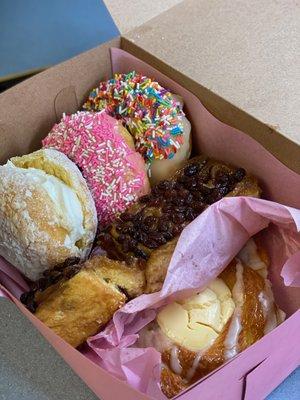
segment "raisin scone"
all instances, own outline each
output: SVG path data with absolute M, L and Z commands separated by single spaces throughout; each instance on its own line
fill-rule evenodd
M 99 234 L 97 244 L 107 252 L 108 256 L 115 259 L 124 260 L 129 264 L 134 260 L 139 260 L 140 264 L 144 264 L 147 282 L 146 292 L 150 293 L 160 289 L 164 280 L 169 263 L 179 236 L 184 228 L 210 205 L 226 196 L 245 196 L 260 197 L 261 190 L 255 177 L 248 175 L 244 169 L 231 166 L 204 156 L 199 156 L 188 161 L 184 167 L 176 172 L 172 179 L 163 181 L 154 186 L 150 194 L 142 197 L 105 230 Z

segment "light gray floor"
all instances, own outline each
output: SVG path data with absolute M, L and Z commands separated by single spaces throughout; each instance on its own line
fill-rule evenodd
M 0 297 L 0 400 L 96 400 L 97 398 L 52 348 L 49 344 L 10 301 Z M 300 367 L 281 385 L 269 396 L 267 400 L 300 400 Z
M 97 398 L 52 348 L 50 345 L 10 301 L 0 298 L 0 400 L 96 400 Z

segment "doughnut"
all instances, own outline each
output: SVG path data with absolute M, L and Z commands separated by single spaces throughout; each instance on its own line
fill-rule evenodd
M 105 109 L 108 114 L 122 121 L 134 138 L 136 150 L 143 156 L 147 164 L 151 183 L 156 183 L 171 176 L 191 155 L 191 126 L 183 111 L 183 100 L 178 96 L 174 95 L 163 87 L 157 82 L 133 71 L 127 74 L 115 74 L 114 78 L 106 82 L 100 82 L 99 87 L 93 89 L 83 106 L 84 110 L 99 111 Z
M 0 255 L 16 267 L 28 278 L 35 281 L 41 277 L 44 270 L 53 268 L 57 264 L 74 257 L 83 260 L 89 255 L 95 237 L 97 226 L 97 218 L 94 202 L 85 180 L 76 165 L 62 153 L 51 149 L 45 149 L 20 157 L 15 157 L 9 160 L 6 165 L 0 166 Z
M 119 121 L 111 117 L 105 112 L 85 112 L 81 111 L 71 115 L 64 115 L 60 122 L 54 126 L 42 143 L 45 148 L 54 148 L 66 154 L 81 170 L 91 191 L 96 207 L 99 223 L 103 226 L 112 221 L 114 217 L 126 209 L 130 204 L 149 191 L 149 184 L 144 161 L 140 154 L 135 152 L 132 137 Z

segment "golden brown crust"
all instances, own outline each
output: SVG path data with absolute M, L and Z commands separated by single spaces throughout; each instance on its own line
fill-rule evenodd
M 155 250 L 151 254 L 147 262 L 145 271 L 147 284 L 145 292 L 148 293 L 153 293 L 161 290 L 168 268 L 170 262 L 178 240 L 177 236 L 169 242 Z
M 162 182 L 153 188 L 150 195 L 142 197 L 115 221 L 106 231 L 101 233 L 98 238 L 99 245 L 108 252 L 109 257 L 124 260 L 129 263 L 136 258 L 143 262 L 150 261 L 150 266 L 146 267 L 147 283 L 147 293 L 160 290 L 167 270 L 165 266 L 166 254 L 153 257 L 162 257 L 162 271 L 158 271 L 159 259 L 154 261 L 151 257 L 152 253 L 159 252 L 160 246 L 167 244 L 173 239 L 177 238 L 181 231 L 208 206 L 226 196 L 252 196 L 259 197 L 261 192 L 256 179 L 250 176 L 243 170 L 203 156 L 199 156 L 187 161 L 181 169 L 177 171 L 171 179 Z M 171 253 L 166 257 L 171 259 Z M 150 277 L 153 269 L 154 276 Z
M 96 273 L 108 282 L 110 282 L 117 286 L 126 294 L 128 298 L 133 298 L 143 294 L 145 286 L 145 275 L 144 271 L 140 269 L 137 265 L 132 265 L 128 266 L 125 262 L 120 261 L 112 260 L 106 257 L 100 256 L 95 256 L 89 260 L 85 263 L 86 269 L 91 267 L 95 269 Z
M 175 396 L 186 388 L 187 388 L 187 386 L 184 381 L 182 377 L 176 374 L 170 370 L 166 368 L 162 367 L 161 378 L 161 388 L 163 393 L 169 398 L 171 398 Z
M 107 282 L 106 278 L 101 275 L 101 264 L 98 259 L 93 259 L 86 263 L 82 269 L 74 276 L 67 280 L 63 280 L 54 285 L 49 287 L 45 292 L 37 293 L 36 298 L 38 305 L 36 312 L 37 317 L 57 334 L 71 345 L 76 347 L 82 343 L 89 337 L 93 335 L 111 319 L 113 315 L 126 301 L 126 296 L 113 283 Z
M 197 356 L 195 352 L 190 351 L 183 347 L 178 347 L 177 355 L 182 371 L 180 376 L 175 374 L 171 369 L 171 349 L 165 350 L 162 354 L 162 361 L 166 366 L 162 372 L 161 382 L 162 390 L 167 397 L 173 397 L 189 385 L 197 381 L 220 366 L 226 361 L 225 352 L 225 340 L 228 333 L 232 317 L 226 324 L 220 334 L 214 342 L 212 346 L 202 354 L 196 367 L 192 379 L 186 379 L 193 366 L 194 361 Z M 264 328 L 266 323 L 259 297 L 260 293 L 265 289 L 265 280 L 261 275 L 249 267 L 244 265 L 243 270 L 243 283 L 244 287 L 243 302 L 241 320 L 242 329 L 238 338 L 238 352 L 242 351 L 261 338 L 264 334 Z M 232 291 L 236 282 L 236 270 L 237 260 L 235 259 L 230 264 L 219 276 Z

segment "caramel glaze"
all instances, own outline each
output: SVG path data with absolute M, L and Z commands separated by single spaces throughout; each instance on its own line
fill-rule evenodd
M 181 376 L 177 375 L 169 369 L 171 353 L 169 349 L 164 351 L 162 355 L 162 359 L 164 366 L 161 375 L 161 385 L 163 393 L 170 398 L 176 395 L 187 387 L 200 379 L 222 365 L 226 361 L 224 344 L 231 322 L 232 317 L 224 327 L 220 334 L 213 344 L 208 350 L 204 351 L 197 366 L 193 377 L 188 381 L 186 377 L 188 373 L 193 367 L 193 363 L 198 354 L 178 345 L 178 357 L 182 370 Z M 243 300 L 243 305 L 241 319 L 242 331 L 239 333 L 237 347 L 239 353 L 260 339 L 264 334 L 265 319 L 259 299 L 259 295 L 264 289 L 265 285 L 265 281 L 257 272 L 244 265 L 243 274 L 244 291 Z M 236 282 L 236 267 L 237 261 L 233 260 L 227 268 L 221 273 L 220 277 L 232 291 Z

